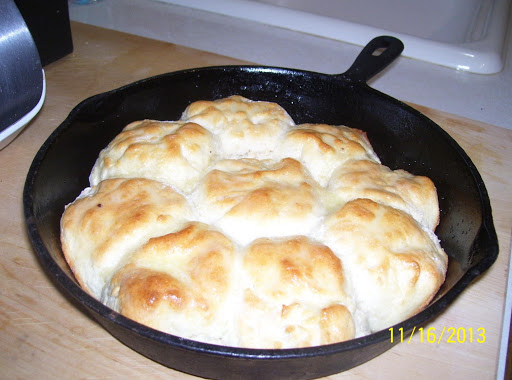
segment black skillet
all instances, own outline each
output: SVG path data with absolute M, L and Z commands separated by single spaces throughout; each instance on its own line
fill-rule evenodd
M 392 344 L 389 330 L 341 343 L 311 348 L 278 350 L 244 349 L 205 344 L 162 333 L 134 322 L 111 310 L 83 291 L 77 284 L 62 256 L 59 239 L 59 221 L 65 205 L 75 199 L 82 189 L 88 186 L 88 175 L 100 151 L 127 123 L 140 119 L 177 120 L 188 104 L 197 100 L 212 100 L 236 94 L 255 100 L 275 101 L 285 108 L 297 123 L 324 123 L 354 127 L 366 131 L 375 150 L 384 164 L 394 169 L 401 168 L 418 175 L 426 175 L 435 182 L 439 194 L 441 218 L 437 233 L 450 259 L 446 281 L 432 304 L 419 314 L 395 326 L 396 335 L 401 326 L 406 333 L 441 313 L 470 282 L 491 266 L 498 256 L 498 245 L 487 191 L 477 170 L 466 154 L 454 140 L 436 124 L 414 109 L 368 86 L 367 81 L 398 57 L 403 49 L 402 42 L 392 37 L 382 36 L 371 41 L 362 51 L 352 66 L 344 74 L 332 75 L 273 67 L 236 66 L 201 68 L 170 73 L 142 80 L 118 89 L 91 97 L 79 104 L 45 142 L 35 157 L 27 177 L 23 198 L 28 232 L 38 257 L 50 276 L 79 307 L 90 312 L 101 325 L 120 341 L 142 354 L 166 366 L 202 377 L 225 379 L 233 378 L 276 379 L 314 378 L 340 372 L 361 364 L 386 351 L 400 339 L 397 334 Z

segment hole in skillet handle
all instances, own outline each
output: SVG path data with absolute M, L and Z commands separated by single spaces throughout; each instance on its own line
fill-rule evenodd
M 404 46 L 401 40 L 391 36 L 380 36 L 371 40 L 363 49 L 355 60 L 350 68 L 344 73 L 341 76 L 351 81 L 362 82 L 366 82 L 385 68 L 395 60 L 402 53 Z

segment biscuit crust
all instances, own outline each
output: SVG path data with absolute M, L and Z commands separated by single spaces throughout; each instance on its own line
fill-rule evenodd
M 90 175 L 90 185 L 64 211 L 61 221 L 61 239 L 63 252 L 77 280 L 85 290 L 111 308 L 140 323 L 180 337 L 227 346 L 280 349 L 330 344 L 360 337 L 396 324 L 419 312 L 429 304 L 445 279 L 448 258 L 434 232 L 439 220 L 439 207 L 435 185 L 430 179 L 382 165 L 364 132 L 344 126 L 317 124 L 296 124 L 284 109 L 275 103 L 250 100 L 237 95 L 224 99 L 194 102 L 185 109 L 179 121 L 140 120 L 127 125 L 99 155 Z

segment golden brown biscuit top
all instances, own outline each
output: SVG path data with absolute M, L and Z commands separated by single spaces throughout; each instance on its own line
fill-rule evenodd
M 243 286 L 243 303 L 238 320 L 242 345 L 251 347 L 268 348 L 280 348 L 301 347 L 333 343 L 353 338 L 355 334 L 354 322 L 349 308 L 353 308 L 350 299 L 345 293 L 344 275 L 341 262 L 328 247 L 302 236 L 282 239 L 258 239 L 249 246 L 243 258 L 242 266 L 244 275 Z
M 364 132 L 343 126 L 334 126 L 322 124 L 303 124 L 290 129 L 284 139 L 282 149 L 285 155 L 296 159 L 303 164 L 305 168 L 309 171 L 314 179 L 322 186 L 326 186 L 332 173 L 347 161 L 365 159 L 380 162 L 373 150 Z
M 235 160 L 223 160 L 216 164 L 198 187 L 194 196 L 197 211 L 210 223 L 214 221 L 231 238 L 241 244 L 246 244 L 258 237 L 265 236 L 287 236 L 291 234 L 301 234 L 309 232 L 317 222 L 323 210 L 321 202 L 316 196 L 315 189 L 300 163 L 295 160 L 288 158 L 276 163 L 260 161 L 255 159 Z
M 281 304 L 291 304 L 297 302 L 297 294 L 301 294 L 302 301 L 312 304 L 324 304 L 335 300 L 346 303 L 346 296 L 344 290 L 344 277 L 341 262 L 327 246 L 310 240 L 303 236 L 276 239 L 264 238 L 258 239 L 249 246 L 243 258 L 243 266 L 251 281 L 251 288 L 255 294 L 263 298 L 275 301 Z
M 230 324 L 233 317 L 223 312 L 219 312 L 225 305 L 232 282 L 231 278 L 233 270 L 235 250 L 232 242 L 219 232 L 199 223 L 190 223 L 178 231 L 151 239 L 131 255 L 126 263 L 114 276 L 109 286 L 107 300 L 125 316 L 166 332 L 189 331 L 188 337 L 219 336 L 223 332 L 214 330 Z
M 276 103 L 268 102 L 256 102 L 237 95 L 213 101 L 197 101 L 188 106 L 180 118 L 185 121 L 200 124 L 213 133 L 219 136 L 220 145 L 219 149 L 222 155 L 227 158 L 233 158 L 248 157 L 257 158 L 262 155 L 268 155 L 277 145 L 282 136 L 288 128 L 295 124 L 286 111 Z
M 411 214 L 418 222 L 434 231 L 439 221 L 439 208 L 436 189 L 433 183 L 429 178 L 422 176 L 415 176 L 403 170 L 392 170 L 385 166 L 373 161 L 365 160 L 350 160 L 333 173 L 328 187 L 339 205 L 358 198 L 367 198 L 386 205 L 393 207 Z
M 156 180 L 175 187 L 184 192 L 189 192 L 200 178 L 204 175 L 213 158 L 214 148 L 214 139 L 210 132 L 198 124 L 182 122 L 163 122 L 151 120 L 145 120 L 132 123 L 125 127 L 101 153 L 92 170 L 90 177 L 91 185 L 95 185 L 107 178 L 135 178 L 140 177 Z
M 326 229 L 324 239 L 334 252 L 342 261 L 359 309 L 367 315 L 369 327 L 372 331 L 383 329 L 423 309 L 429 302 L 444 281 L 447 264 L 447 256 L 432 232 L 418 223 L 407 213 L 368 199 L 357 199 L 348 202 L 325 220 Z
M 127 254 L 151 237 L 170 232 L 191 218 L 191 210 L 185 198 L 169 187 L 159 182 L 140 178 L 135 179 L 112 179 L 103 181 L 97 186 L 87 190 L 71 206 L 67 207 L 61 220 L 61 239 L 66 257 L 78 280 L 83 287 L 95 294 L 101 294 L 102 289 L 114 271 Z

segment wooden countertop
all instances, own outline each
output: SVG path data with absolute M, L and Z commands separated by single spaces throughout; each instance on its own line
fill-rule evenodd
M 170 44 L 76 23 L 72 23 L 75 52 L 46 67 L 47 93 L 44 105 L 39 114 L 12 143 L 0 151 L 0 187 L 2 195 L 0 202 L 0 365 L 3 378 L 41 379 L 48 378 L 184 379 L 193 377 L 164 367 L 142 356 L 120 343 L 85 313 L 69 303 L 48 278 L 38 262 L 27 235 L 23 216 L 22 195 L 25 178 L 32 160 L 41 145 L 77 103 L 89 96 L 153 75 L 193 67 L 245 63 L 233 59 Z M 496 263 L 464 292 L 447 310 L 427 327 L 444 328 L 485 329 L 485 343 L 433 343 L 421 342 L 418 334 L 408 342 L 401 343 L 382 355 L 354 369 L 328 377 L 334 379 L 388 379 L 430 379 L 437 378 L 464 379 L 468 378 L 489 379 L 496 377 L 506 293 L 512 223 L 512 131 L 461 118 L 424 107 L 416 107 L 451 134 L 470 156 L 482 175 L 490 195 L 500 246 L 500 254 Z

